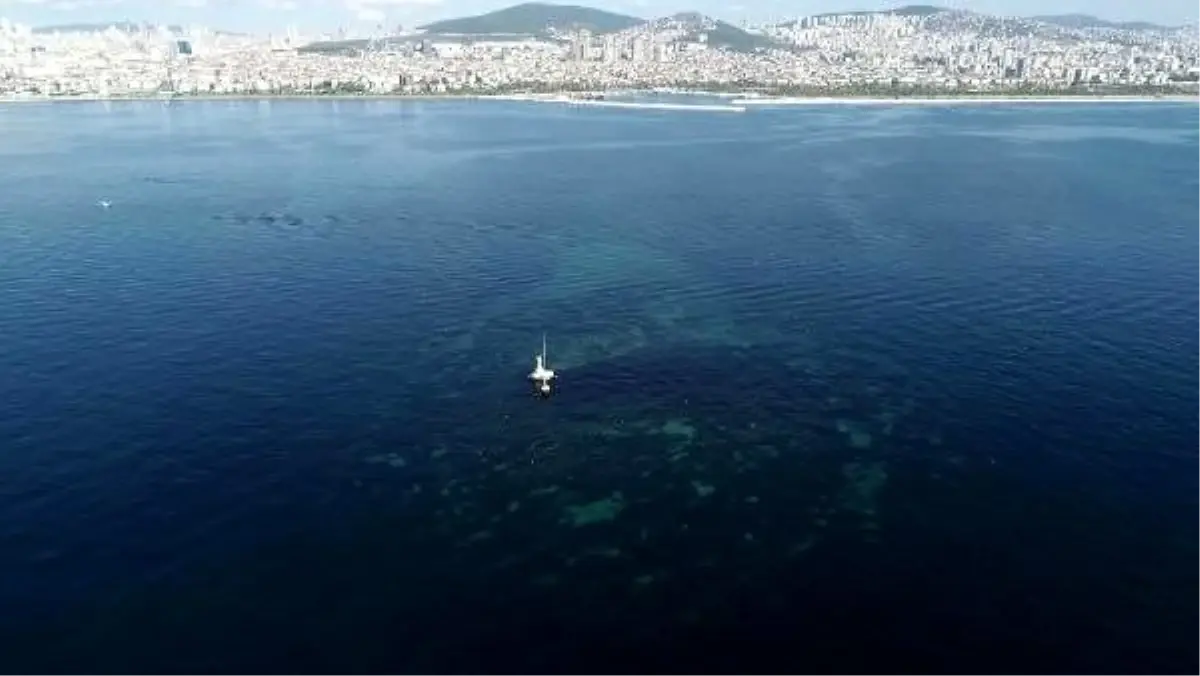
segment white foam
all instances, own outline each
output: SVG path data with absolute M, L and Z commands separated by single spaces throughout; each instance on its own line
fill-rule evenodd
M 859 105 L 964 105 L 1048 103 L 1072 104 L 1093 103 L 1169 102 L 1194 101 L 1196 97 L 1100 96 L 996 96 L 990 97 L 970 96 L 877 98 L 867 97 L 785 97 L 741 98 L 732 100 L 731 105 L 742 106 Z
M 571 105 L 637 109 L 715 112 L 746 112 L 745 106 L 726 104 L 692 104 L 657 102 L 644 102 L 582 99 L 559 95 L 510 95 L 494 97 L 509 100 L 515 100 L 567 104 Z

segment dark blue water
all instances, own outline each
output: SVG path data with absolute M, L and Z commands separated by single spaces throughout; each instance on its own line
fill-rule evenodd
M 0 665 L 5 671 L 665 671 L 1194 672 L 1197 667 L 1198 146 L 1195 105 L 817 107 L 729 114 L 569 108 L 514 103 L 328 102 L 18 105 L 0 109 Z M 554 400 L 532 400 L 523 379 L 545 329 L 562 383 Z

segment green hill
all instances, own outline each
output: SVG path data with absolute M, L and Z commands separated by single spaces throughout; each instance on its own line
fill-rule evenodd
M 479 15 L 435 22 L 418 27 L 428 33 L 437 34 L 475 35 L 502 34 L 540 36 L 548 33 L 585 29 L 597 33 L 614 32 L 642 24 L 644 20 L 634 17 L 581 6 L 540 3 L 526 3 Z
M 944 12 L 949 11 L 947 8 L 930 5 L 908 5 L 889 10 L 889 14 L 900 16 L 927 16 Z
M 730 23 L 707 16 L 697 12 L 691 11 L 679 13 L 652 21 L 651 25 L 657 30 L 683 30 L 685 41 L 692 42 L 699 41 L 701 35 L 705 36 L 704 40 L 710 47 L 724 49 L 735 52 L 752 53 L 760 50 L 779 49 L 784 47 L 766 36 L 748 32 Z
M 731 51 L 750 53 L 760 50 L 778 49 L 782 46 L 766 36 L 748 32 L 727 22 L 717 20 L 715 28 L 707 32 L 707 42 L 711 46 L 727 49 Z

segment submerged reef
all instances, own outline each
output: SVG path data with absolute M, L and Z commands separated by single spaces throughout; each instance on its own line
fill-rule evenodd
M 474 561 L 494 559 L 498 570 L 524 569 L 531 589 L 568 584 L 600 584 L 596 580 L 618 575 L 627 593 L 643 593 L 726 565 L 739 572 L 800 563 L 820 553 L 830 538 L 869 547 L 887 537 L 887 486 L 893 461 L 920 448 L 930 457 L 944 434 L 920 416 L 913 397 L 884 383 L 811 377 L 813 370 L 837 373 L 836 367 L 807 361 L 796 368 L 727 346 L 698 346 L 669 353 L 606 355 L 607 371 L 627 374 L 653 362 L 661 379 L 634 385 L 624 391 L 596 384 L 589 366 L 564 371 L 588 396 L 565 391 L 549 402 L 534 402 L 519 396 L 504 397 L 452 425 L 432 431 L 432 448 L 402 453 L 374 451 L 364 460 L 395 474 L 408 508 L 434 515 L 430 529 Z M 790 368 L 807 386 L 790 391 L 759 384 L 781 382 L 778 372 Z M 935 469 L 940 475 L 964 469 L 949 454 Z M 730 400 L 730 388 L 752 394 Z M 776 369 L 770 382 L 760 374 Z

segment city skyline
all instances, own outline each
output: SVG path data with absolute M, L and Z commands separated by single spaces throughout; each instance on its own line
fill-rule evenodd
M 366 28 L 376 24 L 391 29 L 397 25 L 409 27 L 425 22 L 477 14 L 518 4 L 512 0 L 53 0 L 0 0 L 0 17 L 35 26 L 129 20 L 168 24 L 200 24 L 222 29 L 263 33 L 294 26 L 308 31 L 326 31 L 342 27 Z M 782 0 L 727 2 L 716 0 L 607 0 L 558 4 L 578 4 L 645 18 L 669 15 L 681 11 L 698 11 L 730 21 L 760 21 L 830 12 L 890 9 L 905 4 L 904 0 Z M 1180 25 L 1196 21 L 1197 5 L 1186 0 L 1162 0 L 1141 5 L 1119 0 L 1074 0 L 1056 3 L 1051 9 L 1036 0 L 954 0 L 930 4 L 988 14 L 1030 16 L 1042 14 L 1088 14 L 1112 21 L 1147 21 L 1167 25 Z

